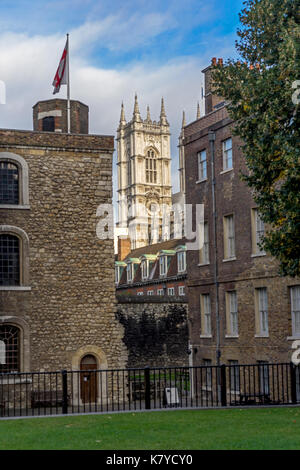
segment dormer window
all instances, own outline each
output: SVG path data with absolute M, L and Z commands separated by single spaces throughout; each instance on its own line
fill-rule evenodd
M 184 251 L 179 251 L 177 254 L 178 272 L 178 273 L 182 273 L 186 271 L 186 252 Z
M 164 276 L 167 275 L 168 265 L 168 260 L 166 255 L 162 255 L 161 257 L 160 255 L 159 262 L 160 272 L 160 276 Z
M 141 272 L 142 280 L 147 280 L 149 276 L 149 261 L 147 260 L 143 260 L 141 263 Z
M 133 265 L 132 263 L 128 263 L 127 266 L 126 271 L 127 269 L 127 283 L 129 283 L 133 281 Z

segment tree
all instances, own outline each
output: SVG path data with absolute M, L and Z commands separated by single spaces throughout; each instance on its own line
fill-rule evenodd
M 238 60 L 229 59 L 222 65 L 216 65 L 213 72 L 217 94 L 223 97 L 227 101 L 229 114 L 235 122 L 234 133 L 243 139 L 243 152 L 248 170 L 247 175 L 241 175 L 251 189 L 262 219 L 269 227 L 262 242 L 262 247 L 280 261 L 280 274 L 295 276 L 300 275 L 300 134 L 300 120 L 299 106 L 300 100 L 300 15 L 299 0 L 247 0 L 240 15 L 241 26 L 237 33 L 236 48 L 239 56 Z

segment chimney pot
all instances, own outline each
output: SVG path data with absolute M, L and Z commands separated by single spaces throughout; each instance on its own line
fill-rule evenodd
M 214 58 L 212 58 L 212 64 L 214 67 L 217 63 L 217 60 L 214 56 Z
M 223 58 L 219 58 L 218 61 L 218 65 L 223 66 Z

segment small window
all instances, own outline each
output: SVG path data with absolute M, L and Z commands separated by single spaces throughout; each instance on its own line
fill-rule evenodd
M 0 372 L 4 373 L 15 372 L 20 372 L 20 332 L 18 328 L 12 325 L 2 325 L 0 328 Z
M 164 292 L 164 290 L 162 289 L 158 289 L 157 291 L 157 295 L 162 296 Z
M 139 296 L 143 296 L 144 295 L 143 291 L 138 291 L 137 294 Z
M 148 260 L 143 260 L 141 264 L 141 272 L 142 280 L 144 280 L 148 279 L 149 275 L 149 264 Z
M 0 204 L 19 204 L 19 171 L 18 166 L 10 162 L 6 161 L 0 161 Z
M 175 294 L 175 288 L 174 287 L 170 287 L 169 289 L 168 287 L 168 295 L 170 296 L 174 296 Z
M 54 132 L 55 130 L 55 120 L 53 116 L 49 116 L 42 119 L 42 130 L 48 132 Z
M 206 151 L 204 150 L 198 153 L 198 179 L 199 181 L 204 180 L 207 178 L 207 164 Z
M 128 263 L 127 266 L 126 271 L 127 269 L 127 282 L 129 283 L 133 281 L 133 265 L 132 263 Z
M 257 326 L 257 334 L 261 336 L 268 336 L 268 305 L 267 288 L 259 288 L 255 289 L 255 296 L 256 296 L 255 300 L 256 304 L 257 320 L 256 322 Z
M 177 253 L 178 271 L 178 273 L 181 273 L 186 271 L 186 253 L 185 251 L 181 251 Z
M 295 286 L 290 288 L 291 299 L 291 303 L 292 325 L 292 335 L 295 336 L 299 336 L 300 338 L 300 286 Z
M 115 281 L 117 285 L 120 281 L 120 272 L 119 267 L 115 267 Z
M 185 286 L 179 286 L 178 290 L 179 296 L 184 296 L 185 294 Z
M 20 286 L 20 262 L 19 260 L 20 256 L 19 237 L 9 234 L 1 234 L 0 237 L 0 286 Z
M 149 290 L 148 292 L 147 290 L 147 295 L 150 296 L 154 295 L 154 291 L 153 290 Z
M 223 141 L 223 171 L 228 170 L 233 168 L 232 149 L 232 139 L 230 138 Z
M 167 274 L 168 266 L 168 260 L 166 255 L 162 255 L 159 257 L 160 275 L 161 276 L 165 276 Z
M 201 294 L 200 298 L 201 310 L 201 325 L 202 335 L 207 336 L 211 336 L 211 308 L 210 295 L 208 294 Z
M 235 232 L 234 221 L 234 217 L 233 215 L 229 215 L 224 217 L 224 258 L 227 259 L 235 258 Z
M 203 359 L 203 363 L 205 367 L 204 371 L 204 382 L 207 388 L 211 388 L 212 386 L 212 361 L 209 359 Z
M 226 300 L 227 322 L 227 334 L 230 336 L 238 336 L 238 314 L 237 299 L 237 295 L 235 291 L 231 291 L 233 292 L 226 292 Z
M 209 237 L 208 224 L 206 221 L 204 224 L 204 235 L 203 246 L 200 250 L 199 254 L 199 258 L 200 264 L 209 264 Z

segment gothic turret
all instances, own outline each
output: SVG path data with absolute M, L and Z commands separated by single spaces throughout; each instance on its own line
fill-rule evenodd
M 139 122 L 141 121 L 141 117 L 138 104 L 137 95 L 136 93 L 135 95 L 135 99 L 133 115 L 133 121 Z
M 160 124 L 165 125 L 169 125 L 168 121 L 167 120 L 164 104 L 164 99 L 162 96 L 161 105 L 160 122 Z

